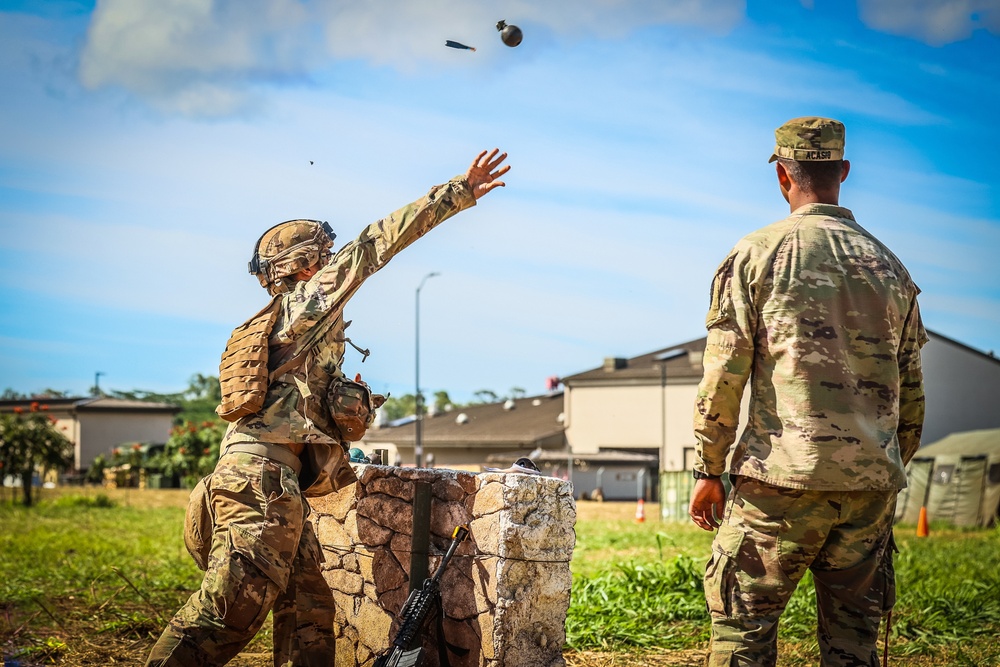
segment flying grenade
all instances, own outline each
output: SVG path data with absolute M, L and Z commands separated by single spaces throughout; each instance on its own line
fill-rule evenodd
M 501 39 L 508 47 L 516 47 L 521 43 L 523 36 L 521 29 L 514 25 L 510 25 L 506 24 L 505 20 L 500 20 L 496 25 L 497 30 L 501 33 Z

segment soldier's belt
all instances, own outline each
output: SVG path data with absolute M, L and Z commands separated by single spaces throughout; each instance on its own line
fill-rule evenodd
M 279 445 L 266 443 L 238 443 L 229 446 L 225 449 L 224 454 L 237 453 L 246 453 L 260 456 L 274 460 L 291 468 L 298 474 L 301 472 L 302 465 L 300 459 L 289 449 Z

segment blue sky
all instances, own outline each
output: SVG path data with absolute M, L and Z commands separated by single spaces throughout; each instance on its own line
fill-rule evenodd
M 368 282 L 348 307 L 352 339 L 373 351 L 367 362 L 349 352 L 347 371 L 361 371 L 377 390 L 401 394 L 414 391 L 414 291 L 426 273 L 439 272 L 421 291 L 421 385 L 468 401 L 477 390 L 543 392 L 547 376 L 566 376 L 600 365 L 604 357 L 636 355 L 703 336 L 710 278 L 719 262 L 742 235 L 788 214 L 768 163 L 775 127 L 793 116 L 826 115 L 845 121 L 851 171 L 841 202 L 901 257 L 922 289 L 921 303 L 926 327 L 978 349 L 1000 351 L 1000 162 L 995 120 L 1000 117 L 1000 2 L 993 0 L 738 1 L 582 0 L 567 2 L 441 0 L 358 3 L 329 0 L 142 0 L 5 2 L 0 9 L 0 389 L 87 391 L 99 370 L 103 389 L 181 391 L 194 373 L 215 374 L 228 333 L 267 299 L 245 266 L 259 233 L 278 221 L 301 216 L 329 220 L 343 239 L 465 169 L 477 151 L 496 146 L 510 154 L 508 184 L 413 245 Z M 494 25 L 500 18 L 523 28 L 525 41 L 515 49 L 502 45 Z M 446 38 L 478 47 L 476 52 L 445 48 Z

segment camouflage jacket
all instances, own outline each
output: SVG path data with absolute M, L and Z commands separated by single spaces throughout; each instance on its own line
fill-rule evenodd
M 834 205 L 808 204 L 793 212 L 789 217 L 744 237 L 720 266 L 713 280 L 704 368 L 695 408 L 696 470 L 713 474 L 724 473 L 727 455 L 736 435 L 744 389 L 749 380 L 750 392 L 746 427 L 732 455 L 729 471 L 783 487 L 819 490 L 901 489 L 906 486 L 904 466 L 919 448 L 924 411 L 920 349 L 927 340 L 916 299 L 919 291 L 899 259 L 857 223 L 849 210 Z
M 331 380 L 340 375 L 344 356 L 344 307 L 366 279 L 384 266 L 396 254 L 446 219 L 476 203 L 465 177 L 458 177 L 431 189 L 427 195 L 365 228 L 357 238 L 344 246 L 309 281 L 298 283 L 293 290 L 280 299 L 278 316 L 269 338 L 269 367 L 273 370 L 288 360 L 303 346 L 308 349 L 303 363 L 271 382 L 262 410 L 230 424 L 222 445 L 251 442 L 282 443 L 304 443 L 314 471 L 320 473 L 316 480 L 302 480 L 307 495 L 314 496 L 329 492 L 354 481 L 353 472 L 347 463 L 336 427 L 325 410 L 323 397 Z

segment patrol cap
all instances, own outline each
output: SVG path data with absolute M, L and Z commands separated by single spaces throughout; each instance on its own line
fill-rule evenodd
M 829 161 L 842 160 L 844 155 L 845 135 L 845 126 L 837 120 L 819 117 L 802 117 L 788 121 L 775 130 L 776 146 L 769 162 L 782 158 L 798 161 Z

